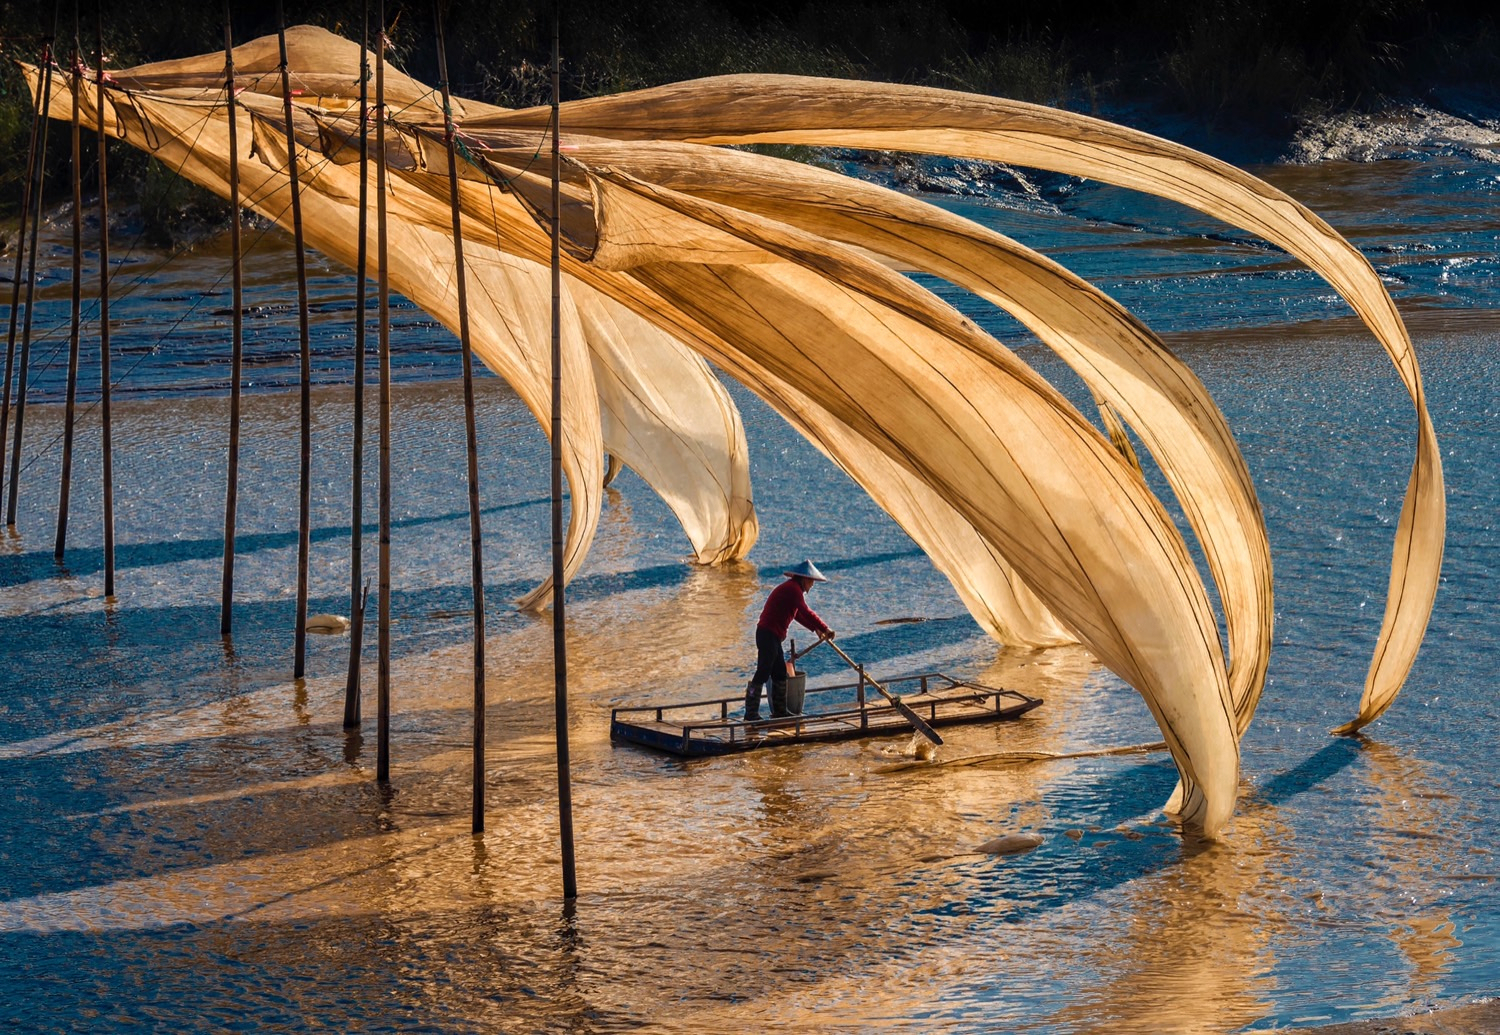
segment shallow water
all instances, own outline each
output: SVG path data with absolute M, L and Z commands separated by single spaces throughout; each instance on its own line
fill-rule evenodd
M 393 550 L 393 773 L 388 789 L 374 783 L 374 651 L 366 645 L 363 736 L 340 729 L 348 639 L 311 637 L 307 681 L 290 680 L 296 556 L 297 399 L 274 389 L 294 379 L 296 331 L 276 244 L 258 260 L 252 349 L 259 388 L 246 402 L 234 638 L 217 637 L 225 432 L 222 297 L 200 298 L 224 268 L 212 249 L 176 261 L 116 306 L 131 391 L 116 406 L 119 601 L 102 598 L 96 412 L 83 418 L 65 565 L 52 562 L 60 413 L 56 365 L 34 385 L 18 528 L 0 544 L 0 748 L 10 793 L 0 796 L 0 1017 L 34 1030 L 683 1031 L 1221 1032 L 1348 1021 L 1464 1002 L 1493 992 L 1500 964 L 1494 678 L 1497 434 L 1495 285 L 1495 169 L 1432 161 L 1267 170 L 1365 248 L 1411 319 L 1449 480 L 1446 574 L 1425 645 L 1401 699 L 1359 740 L 1326 736 L 1354 712 L 1382 612 L 1390 543 L 1412 455 L 1411 410 L 1383 354 L 1327 289 L 1280 256 L 1166 206 L 1126 205 L 1120 193 L 1059 183 L 1041 192 L 948 201 L 1099 281 L 1173 342 L 1218 398 L 1255 474 L 1276 560 L 1277 630 L 1267 694 L 1244 745 L 1242 804 L 1220 843 L 1189 844 L 1158 813 L 1176 778 L 1166 753 L 950 765 L 1003 751 L 1075 752 L 1160 739 L 1142 700 L 1079 650 L 1007 651 L 981 636 L 944 580 L 861 491 L 738 387 L 752 445 L 762 537 L 747 564 L 700 570 L 668 511 L 628 471 L 614 484 L 597 544 L 568 597 L 572 772 L 580 899 L 561 902 L 552 729 L 551 624 L 507 606 L 549 571 L 546 443 L 513 395 L 491 377 L 480 382 L 488 675 L 487 833 L 469 835 L 471 657 L 462 414 L 450 338 L 411 309 L 401 316 Z M 933 765 L 912 766 L 906 737 L 686 762 L 608 743 L 611 705 L 731 693 L 752 655 L 752 619 L 783 563 L 806 555 L 834 578 L 812 596 L 850 653 L 885 675 L 936 669 L 1038 694 L 1047 703 L 1016 724 L 952 728 Z M 311 611 L 348 612 L 348 278 L 319 270 Z M 955 299 L 1065 386 L 1067 373 L 982 305 Z M 1011 831 L 1043 835 L 1035 852 L 996 858 L 974 848 Z M 66 268 L 53 268 L 38 325 L 66 321 Z M 807 658 L 814 684 L 839 674 L 827 652 Z

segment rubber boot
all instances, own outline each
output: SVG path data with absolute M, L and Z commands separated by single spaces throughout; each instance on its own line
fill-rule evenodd
M 770 686 L 770 693 L 771 715 L 773 719 L 786 717 L 791 714 L 787 708 L 787 684 L 785 680 L 778 680 L 772 679 Z
M 744 716 L 745 721 L 758 721 L 760 717 L 759 710 L 762 688 L 754 682 L 747 683 Z

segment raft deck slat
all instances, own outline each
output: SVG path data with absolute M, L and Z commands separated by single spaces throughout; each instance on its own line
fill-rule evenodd
M 913 728 L 906 718 L 870 685 L 856 682 L 807 689 L 806 696 L 823 695 L 828 699 L 853 693 L 856 702 L 782 718 L 749 722 L 729 716 L 742 709 L 743 695 L 705 700 L 614 708 L 611 717 L 611 740 L 638 744 L 684 757 L 720 755 L 777 746 L 909 733 Z M 1041 699 L 933 672 L 885 681 L 887 688 L 933 727 L 1015 719 L 1041 704 Z

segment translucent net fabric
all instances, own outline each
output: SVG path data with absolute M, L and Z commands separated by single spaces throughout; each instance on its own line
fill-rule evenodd
M 563 457 L 572 499 L 565 572 L 581 564 L 598 521 L 606 452 L 629 464 L 675 511 L 701 562 L 744 556 L 757 535 L 743 425 L 707 359 L 765 400 L 854 478 L 926 551 L 988 633 L 1009 644 L 1082 643 L 1142 695 L 1160 724 L 1182 779 L 1168 806 L 1189 827 L 1214 835 L 1231 816 L 1238 786 L 1239 746 L 1264 686 L 1272 633 L 1271 555 L 1250 475 L 1224 418 L 1194 373 L 1116 302 L 1047 258 L 993 231 L 905 195 L 804 165 L 718 145 L 784 143 L 955 155 L 1055 170 L 1161 195 L 1268 239 L 1315 269 L 1349 302 L 1391 357 L 1417 411 L 1416 459 L 1397 534 L 1384 624 L 1352 731 L 1380 715 L 1399 691 L 1427 628 L 1445 538 L 1441 464 L 1412 346 L 1390 298 L 1364 257 L 1317 216 L 1265 182 L 1190 149 L 1097 119 L 990 97 L 887 84 L 754 75 L 710 79 L 562 105 Z M 550 427 L 550 110 L 514 111 L 454 100 L 472 348 Z M 392 286 L 452 328 L 458 326 L 446 138 L 441 99 L 432 89 L 394 72 L 386 74 L 386 149 Z M 360 47 L 306 26 L 287 31 L 306 240 L 314 247 L 353 266 L 357 237 Z M 126 69 L 106 78 L 106 132 L 146 150 L 200 184 L 227 196 L 229 156 L 222 53 Z M 235 50 L 246 205 L 287 226 L 289 179 L 277 44 L 271 37 Z M 907 269 L 942 276 L 1008 310 L 1079 373 L 1099 404 L 1105 433 L 1015 354 L 904 274 Z M 1124 427 L 1154 456 L 1200 545 L 1222 607 L 1227 643 L 1185 540 L 1141 473 Z M 70 78 L 55 71 L 52 117 L 71 118 Z M 84 78 L 86 119 L 95 109 L 95 80 Z M 551 589 L 544 584 L 521 602 L 539 607 Z

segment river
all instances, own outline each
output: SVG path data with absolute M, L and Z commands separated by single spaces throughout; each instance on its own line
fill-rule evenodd
M 307 680 L 291 680 L 297 528 L 296 323 L 286 241 L 259 235 L 249 266 L 249 352 L 234 636 L 218 637 L 227 403 L 227 270 L 220 241 L 165 261 L 115 232 L 117 601 L 102 600 L 98 391 L 85 389 L 66 559 L 52 561 L 70 262 L 65 225 L 47 230 L 17 527 L 0 540 L 0 752 L 8 791 L 0 797 L 0 1015 L 20 1030 L 1224 1033 L 1319 1025 L 1466 1006 L 1494 993 L 1500 968 L 1500 786 L 1495 673 L 1500 331 L 1500 166 L 1453 152 L 1258 168 L 1345 232 L 1374 262 L 1412 328 L 1449 483 L 1445 575 L 1422 652 L 1398 702 L 1359 739 L 1327 735 L 1354 714 L 1382 613 L 1392 537 L 1413 454 L 1413 412 L 1384 354 L 1328 287 L 1275 250 L 1172 206 L 1065 179 L 979 180 L 933 199 L 1036 246 L 1102 286 L 1169 339 L 1218 399 L 1254 473 L 1276 560 L 1276 638 L 1265 698 L 1244 743 L 1242 801 L 1218 843 L 1188 843 L 1159 812 L 1177 777 L 1166 753 L 953 764 L 1006 751 L 1069 753 L 1159 740 L 1143 700 L 1079 649 L 1007 650 L 981 635 L 944 579 L 858 488 L 741 387 L 762 535 L 748 563 L 700 569 L 668 510 L 628 470 L 611 486 L 597 543 L 569 595 L 570 738 L 579 899 L 562 902 L 552 724 L 551 623 L 509 606 L 549 571 L 546 440 L 510 391 L 491 376 L 479 381 L 488 673 L 487 832 L 470 836 L 470 606 L 463 422 L 453 338 L 409 306 L 396 309 L 392 781 L 374 781 L 374 647 L 365 645 L 363 731 L 341 729 L 347 637 L 310 637 Z M 904 736 L 686 762 L 608 741 L 611 706 L 732 693 L 753 660 L 752 621 L 782 567 L 806 556 L 832 577 L 810 596 L 847 651 L 882 676 L 937 669 L 1046 699 L 1019 723 L 952 728 L 932 763 L 917 766 Z M 349 612 L 352 278 L 315 257 L 312 611 Z M 1066 369 L 983 302 L 950 299 L 1073 394 Z M 1034 852 L 992 857 L 975 848 L 1008 832 L 1042 836 Z M 807 658 L 813 685 L 840 672 L 825 650 Z M 366 522 L 374 521 L 374 448 L 368 450 Z

